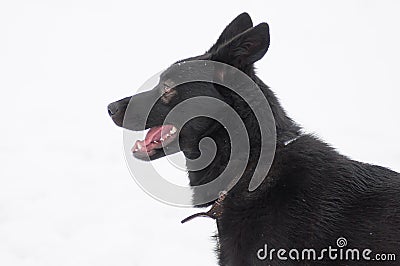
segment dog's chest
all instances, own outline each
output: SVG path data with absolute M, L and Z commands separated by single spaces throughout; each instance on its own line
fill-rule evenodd
M 234 212 L 230 210 L 229 211 L 225 210 L 221 218 L 217 220 L 218 230 L 218 235 L 217 242 L 220 260 L 220 265 L 258 265 L 259 261 L 257 261 L 257 250 L 263 246 L 262 243 L 267 241 L 271 237 L 263 233 L 267 224 L 261 225 L 259 221 L 255 220 L 245 212 Z

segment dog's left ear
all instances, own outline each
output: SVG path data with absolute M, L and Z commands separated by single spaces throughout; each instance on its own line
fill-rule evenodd
M 267 23 L 261 23 L 255 27 L 247 30 L 234 38 L 230 41 L 217 49 L 211 56 L 211 60 L 213 60 L 229 64 L 237 68 L 242 69 L 254 63 L 259 60 L 264 56 L 268 49 L 270 42 L 269 27 Z

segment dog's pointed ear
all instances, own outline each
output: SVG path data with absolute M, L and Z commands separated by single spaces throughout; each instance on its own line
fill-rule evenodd
M 221 46 L 211 55 L 211 59 L 217 61 L 229 64 L 237 68 L 242 69 L 254 63 L 259 60 L 264 56 L 268 49 L 270 42 L 269 27 L 267 23 L 261 23 L 255 27 L 247 30 L 234 38 L 232 40 Z
M 208 52 L 211 53 L 218 49 L 219 46 L 230 40 L 239 34 L 247 30 L 252 27 L 253 27 L 253 24 L 251 18 L 248 13 L 244 12 L 236 17 L 224 30 L 221 34 L 216 43 L 210 48 Z

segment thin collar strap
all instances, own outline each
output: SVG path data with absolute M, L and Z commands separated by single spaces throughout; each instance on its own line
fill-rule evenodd
M 193 219 L 199 217 L 206 217 L 211 218 L 216 220 L 220 218 L 222 216 L 223 210 L 223 201 L 226 197 L 227 193 L 226 191 L 222 191 L 219 196 L 218 198 L 212 206 L 209 211 L 205 212 L 200 212 L 192 215 L 186 218 L 181 221 L 182 224 L 192 220 Z
M 301 135 L 297 136 L 296 137 L 291 139 L 284 142 L 284 146 L 287 146 L 291 143 L 295 141 L 301 137 Z

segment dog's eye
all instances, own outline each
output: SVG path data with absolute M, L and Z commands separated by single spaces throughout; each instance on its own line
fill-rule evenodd
M 166 85 L 164 85 L 163 93 L 166 94 L 168 94 L 172 92 L 172 88 Z
M 170 101 L 177 93 L 175 89 L 168 86 L 169 85 L 164 85 L 163 89 L 162 94 L 161 100 L 165 103 L 169 103 Z

